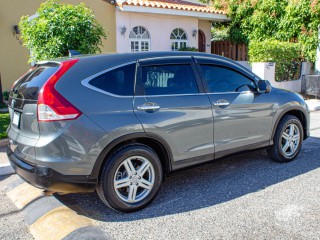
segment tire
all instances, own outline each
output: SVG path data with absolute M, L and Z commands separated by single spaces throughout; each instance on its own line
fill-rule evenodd
M 274 136 L 274 145 L 269 149 L 267 151 L 270 158 L 275 161 L 284 163 L 285 162 L 289 162 L 295 159 L 298 154 L 299 154 L 301 147 L 303 139 L 303 129 L 302 125 L 300 121 L 297 117 L 290 115 L 285 115 L 281 120 L 278 125 L 276 132 Z
M 162 167 L 158 155 L 150 148 L 141 144 L 129 144 L 115 151 L 105 163 L 99 177 L 99 181 L 97 187 L 97 193 L 101 200 L 108 206 L 115 210 L 123 212 L 131 212 L 139 210 L 150 204 L 157 194 L 162 183 L 163 177 Z

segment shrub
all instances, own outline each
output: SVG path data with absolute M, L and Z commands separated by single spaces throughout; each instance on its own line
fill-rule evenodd
M 102 45 L 101 37 L 106 38 L 106 33 L 104 28 L 97 22 L 93 13 L 83 2 L 78 5 L 62 4 L 57 0 L 48 0 L 47 2 L 43 3 L 37 11 L 38 17 L 31 20 L 29 20 L 29 16 L 23 16 L 19 24 L 24 46 L 28 48 L 31 53 L 30 55 L 29 62 L 42 60 L 52 58 L 67 56 L 70 49 L 79 51 L 84 54 L 99 52 Z
M 2 95 L 3 95 L 3 100 L 8 101 L 9 97 L 9 92 L 8 91 L 4 91 Z
M 8 127 L 10 122 L 10 118 L 9 113 L 0 113 L 0 139 L 6 138 L 7 136 L 7 135 L 6 131 Z
M 180 51 L 185 51 L 198 52 L 198 49 L 194 47 L 183 47 L 178 50 Z
M 261 42 L 251 41 L 249 47 L 249 58 L 250 62 L 276 62 L 276 81 L 287 80 L 292 80 L 299 64 L 300 60 L 300 46 L 298 43 L 282 42 L 275 40 L 266 40 Z
M 211 29 L 211 40 L 215 41 L 219 41 L 230 40 L 230 26 L 227 26 L 223 24 L 219 23 L 214 23 Z

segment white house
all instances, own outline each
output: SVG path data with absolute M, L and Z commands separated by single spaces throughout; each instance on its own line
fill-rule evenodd
M 149 51 L 175 51 L 182 47 L 196 47 L 199 51 L 211 53 L 211 22 L 226 21 L 228 20 L 225 12 L 197 3 L 178 0 L 127 0 L 125 1 L 119 0 L 115 2 L 116 6 L 116 51 L 120 53 L 122 52 Z

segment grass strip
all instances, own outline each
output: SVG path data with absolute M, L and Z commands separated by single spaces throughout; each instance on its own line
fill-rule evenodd
M 10 118 L 9 113 L 0 113 L 0 139 L 2 139 L 7 138 L 7 134 L 6 131 L 8 127 L 10 122 Z

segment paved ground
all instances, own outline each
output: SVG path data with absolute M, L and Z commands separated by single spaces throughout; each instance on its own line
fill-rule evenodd
M 320 112 L 312 112 L 311 137 L 304 144 L 301 152 L 295 161 L 285 164 L 274 163 L 267 156 L 265 151 L 259 151 L 219 162 L 173 176 L 167 179 L 157 199 L 147 208 L 137 213 L 125 214 L 114 212 L 104 206 L 95 194 L 70 194 L 56 197 L 64 204 L 78 213 L 94 220 L 96 225 L 116 239 L 270 239 L 320 239 L 320 233 L 320 131 Z M 32 239 L 20 214 L 4 194 L 4 186 L 17 177 L 13 176 L 0 178 L 0 239 Z
M 28 227 L 24 219 L 22 214 L 17 209 L 10 199 L 5 195 L 5 190 L 6 186 L 17 178 L 15 174 L 14 176 L 0 176 L 0 239 L 4 240 L 9 239 L 33 239 L 32 235 L 29 232 Z

